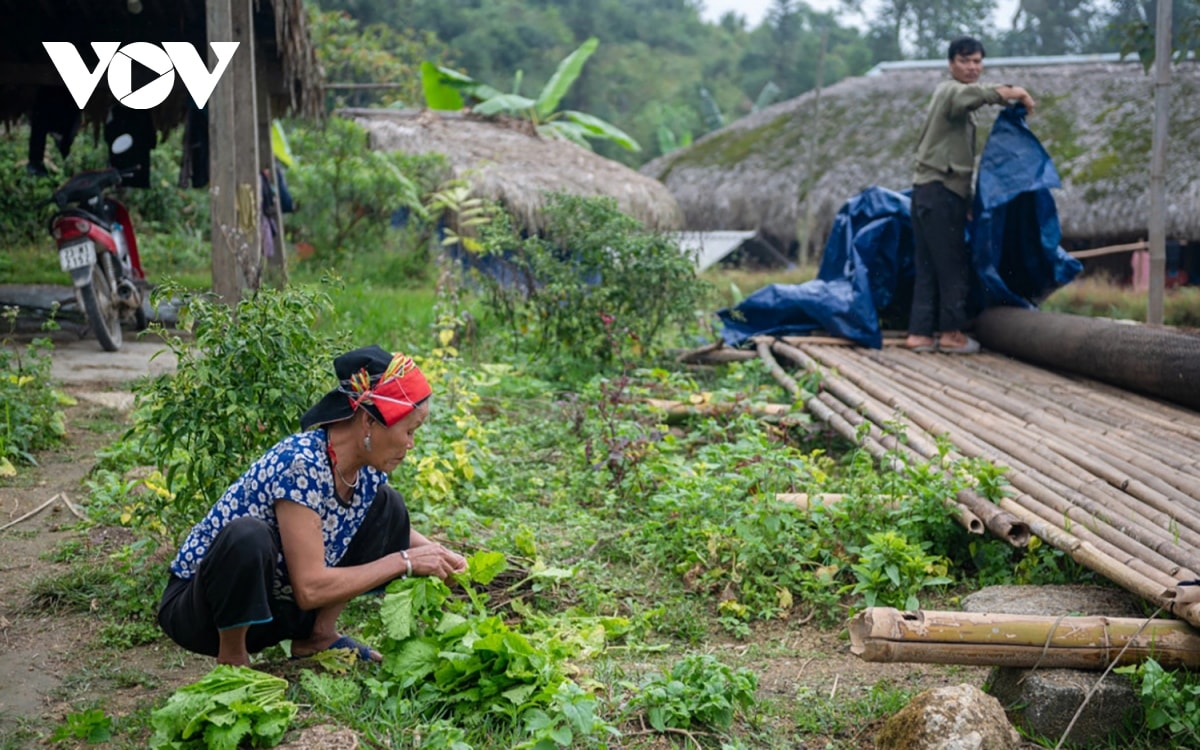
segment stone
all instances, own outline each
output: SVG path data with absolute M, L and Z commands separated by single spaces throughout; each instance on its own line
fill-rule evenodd
M 1113 747 L 1114 739 L 1125 733 L 1128 727 L 1141 725 L 1144 713 L 1138 692 L 1127 676 L 1111 671 L 1101 680 L 1102 672 L 1067 669 L 1037 669 L 996 668 L 989 679 L 988 692 L 1010 711 L 1015 722 L 1029 734 L 1057 742 L 1070 729 L 1066 739 L 1076 749 Z M 1100 685 L 1091 696 L 1078 719 L 1071 723 L 1082 702 L 1098 681 Z
M 876 747 L 880 750 L 1013 750 L 1022 746 L 1021 737 L 1009 722 L 999 701 L 972 685 L 961 684 L 926 691 L 918 695 L 904 708 L 887 720 L 876 738 Z
M 1129 677 L 1110 671 L 1101 682 L 1102 672 L 1066 669 L 1030 669 L 997 667 L 989 676 L 987 690 L 1005 707 L 1015 724 L 1030 734 L 1056 742 L 1063 736 L 1083 701 L 1096 684 L 1100 684 L 1075 722 L 1067 739 L 1076 748 L 1107 748 L 1131 726 L 1139 725 L 1144 713 L 1140 699 Z M 1123 590 L 1096 586 L 1074 585 L 1047 586 L 991 586 L 963 598 L 964 611 L 1037 616 L 1081 616 L 1146 617 L 1143 601 Z
M 1075 615 L 1079 616 L 1148 617 L 1141 599 L 1122 589 L 1085 585 L 1052 585 L 1040 586 L 1018 585 L 1000 585 L 986 587 L 963 598 L 961 607 L 965 612 L 1041 616 Z

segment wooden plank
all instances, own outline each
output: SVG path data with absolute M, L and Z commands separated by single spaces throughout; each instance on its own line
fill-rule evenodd
M 1071 252 L 1068 254 L 1077 259 L 1083 259 L 1139 250 L 1146 250 L 1149 246 L 1145 240 L 1137 242 L 1122 244 Z

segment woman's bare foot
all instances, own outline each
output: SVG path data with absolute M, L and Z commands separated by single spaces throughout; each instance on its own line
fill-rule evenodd
M 936 349 L 937 344 L 932 336 L 924 336 L 909 334 L 905 341 L 905 346 L 910 350 L 917 352 L 930 352 Z

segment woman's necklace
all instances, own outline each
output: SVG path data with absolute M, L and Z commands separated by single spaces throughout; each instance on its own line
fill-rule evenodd
M 347 488 L 354 490 L 357 486 L 361 477 L 361 469 L 356 474 L 353 482 L 348 481 L 344 476 L 340 470 L 335 452 L 331 442 L 327 442 L 327 451 L 330 464 L 338 479 L 340 479 Z
M 332 465 L 337 476 L 343 483 L 347 487 L 352 490 L 356 488 L 361 476 L 361 473 L 356 473 L 355 478 L 353 482 L 348 481 L 341 472 L 336 463 Z

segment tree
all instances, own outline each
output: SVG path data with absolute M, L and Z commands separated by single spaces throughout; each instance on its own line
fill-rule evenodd
M 967 34 L 982 38 L 996 4 L 996 0 L 884 0 L 878 7 L 870 23 L 877 49 L 910 52 L 917 57 L 944 58 L 947 45 L 953 38 Z M 861 12 L 862 0 L 843 0 L 846 7 Z
M 627 134 L 612 124 L 594 115 L 576 110 L 559 109 L 560 102 L 579 76 L 585 64 L 600 42 L 593 36 L 560 62 L 554 74 L 534 100 L 517 93 L 505 93 L 449 69 L 439 68 L 428 62 L 422 63 L 422 83 L 425 89 L 427 105 L 436 109 L 462 109 L 463 102 L 453 94 L 458 91 L 479 101 L 472 108 L 474 112 L 487 116 L 505 114 L 528 119 L 542 134 L 569 140 L 590 149 L 587 138 L 611 141 L 631 151 L 639 151 L 641 146 Z
M 1103 24 L 1097 11 L 1095 0 L 1021 0 L 1012 20 L 1012 32 L 1004 36 L 1006 53 L 1021 55 L 1053 55 L 1090 52 L 1096 39 L 1103 31 Z

